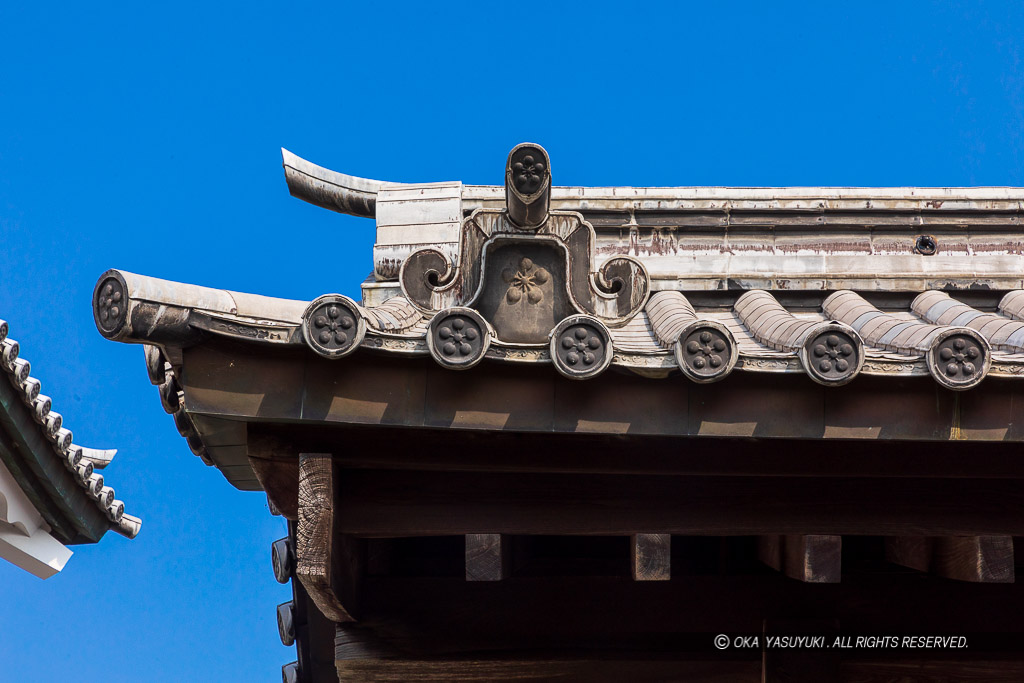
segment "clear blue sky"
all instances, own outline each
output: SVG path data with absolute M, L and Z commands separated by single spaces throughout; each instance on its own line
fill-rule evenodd
M 1020 3 L 936 4 L 894 2 L 782 6 L 772 3 L 675 3 L 653 6 L 541 3 L 431 3 L 418 8 L 397 3 L 297 3 L 49 4 L 5 2 L 0 8 L 0 312 L 80 444 L 120 449 L 107 478 L 145 526 L 134 542 L 109 533 L 97 546 L 80 546 L 62 573 L 45 582 L 0 562 L 0 681 L 279 680 L 279 666 L 295 656 L 277 640 L 274 608 L 290 594 L 272 578 L 269 544 L 286 532 L 283 520 L 269 516 L 263 494 L 238 492 L 191 454 L 147 380 L 141 348 L 104 341 L 93 326 L 89 300 L 96 278 L 108 267 L 215 287 L 307 300 L 333 290 L 352 295 L 371 268 L 372 221 L 333 214 L 289 197 L 280 165 L 280 146 L 331 169 L 387 180 L 501 183 L 505 154 L 518 141 L 538 141 L 550 151 L 556 185 L 1024 185 L 1024 8 Z

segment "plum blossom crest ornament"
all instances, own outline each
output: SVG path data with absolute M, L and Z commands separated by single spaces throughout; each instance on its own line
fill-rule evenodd
M 547 270 L 533 263 L 531 259 L 523 257 L 520 261 L 517 269 L 507 268 L 502 271 L 502 278 L 509 286 L 505 296 L 507 302 L 514 305 L 520 302 L 525 297 L 528 303 L 533 304 L 541 303 L 544 297 L 541 287 L 550 280 L 550 275 Z
M 434 316 L 428 325 L 427 336 L 428 349 L 435 361 L 443 367 L 458 370 L 471 368 L 481 361 L 486 353 L 490 343 L 490 328 L 481 315 L 472 309 L 460 307 L 453 307 L 441 311 Z
M 315 353 L 328 358 L 341 358 L 355 351 L 365 336 L 366 324 L 355 302 L 347 297 L 337 294 L 330 294 L 319 297 L 310 303 L 303 315 L 301 326 L 306 343 Z
M 586 379 L 597 376 L 610 365 L 613 354 L 613 346 L 611 336 L 606 326 L 597 319 L 586 315 L 572 315 L 563 320 L 551 331 L 549 349 L 552 360 L 558 372 L 572 379 Z

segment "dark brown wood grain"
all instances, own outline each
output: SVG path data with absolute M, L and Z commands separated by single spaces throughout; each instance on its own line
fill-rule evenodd
M 281 514 L 291 521 L 298 521 L 298 451 L 287 439 L 256 430 L 249 429 L 247 447 L 248 462 L 268 499 Z
M 338 497 L 340 532 L 370 537 L 452 535 L 479 533 L 576 535 L 629 535 L 640 532 L 685 535 L 761 535 L 765 534 L 862 535 L 907 535 L 918 531 L 929 535 L 1012 534 L 1024 530 L 1024 488 L 1019 480 L 982 480 L 843 478 L 641 476 L 346 470 Z
M 467 581 L 497 581 L 505 578 L 509 575 L 510 567 L 510 541 L 499 534 L 466 534 L 465 539 L 465 573 Z
M 633 579 L 637 581 L 662 581 L 669 580 L 671 576 L 671 534 L 632 534 L 630 538 L 631 570 Z
M 302 453 L 299 458 L 298 505 L 298 523 L 296 533 L 296 575 L 324 616 L 336 622 L 352 621 L 357 591 L 356 583 L 360 575 L 361 553 L 359 549 L 361 542 L 336 532 L 334 503 L 336 473 L 329 453 Z
M 837 535 L 763 535 L 758 538 L 758 556 L 762 562 L 791 578 L 810 583 L 838 583 L 841 579 L 842 537 Z
M 924 572 L 929 572 L 948 578 L 963 581 L 985 583 L 1011 583 L 1015 580 L 1013 538 L 1009 536 L 971 536 L 937 537 L 906 536 L 902 537 L 890 537 L 886 539 L 886 556 L 889 561 Z

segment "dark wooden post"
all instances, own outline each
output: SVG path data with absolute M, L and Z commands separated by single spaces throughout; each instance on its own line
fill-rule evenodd
M 769 535 L 758 537 L 758 555 L 760 561 L 792 578 L 805 582 L 818 583 L 838 583 L 841 579 L 841 535 Z
M 500 534 L 466 534 L 465 539 L 465 575 L 467 581 L 497 581 L 509 577 L 510 540 Z
M 1014 569 L 1013 538 L 1009 536 L 965 536 L 961 537 L 886 537 L 886 556 L 889 561 L 924 572 L 929 572 L 948 578 L 963 581 L 993 583 L 1013 583 L 1015 578 Z
M 671 547 L 671 534 L 635 534 L 630 537 L 631 564 L 632 578 L 637 581 L 661 581 L 670 579 L 671 569 L 670 561 Z

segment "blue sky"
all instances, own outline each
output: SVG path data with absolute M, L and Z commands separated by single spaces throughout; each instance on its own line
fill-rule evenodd
M 79 443 L 121 451 L 106 474 L 131 513 L 144 517 L 143 532 L 132 542 L 111 533 L 97 546 L 80 546 L 62 573 L 45 582 L 0 563 L 0 680 L 279 680 L 280 665 L 295 657 L 276 637 L 275 606 L 290 594 L 272 578 L 269 543 L 286 533 L 283 520 L 269 516 L 263 494 L 238 492 L 190 453 L 147 380 L 141 348 L 105 342 L 93 326 L 89 295 L 99 274 L 111 267 L 184 282 L 306 300 L 331 291 L 358 296 L 358 284 L 371 269 L 372 221 L 333 214 L 289 197 L 280 165 L 280 146 L 333 170 L 393 181 L 456 180 L 499 185 L 506 153 L 518 141 L 538 141 L 549 150 L 556 185 L 1024 185 L 1024 67 L 1021 62 L 1024 5 L 1013 3 L 696 4 L 364 3 L 45 4 L 8 2 L 0 6 L 0 313 Z

